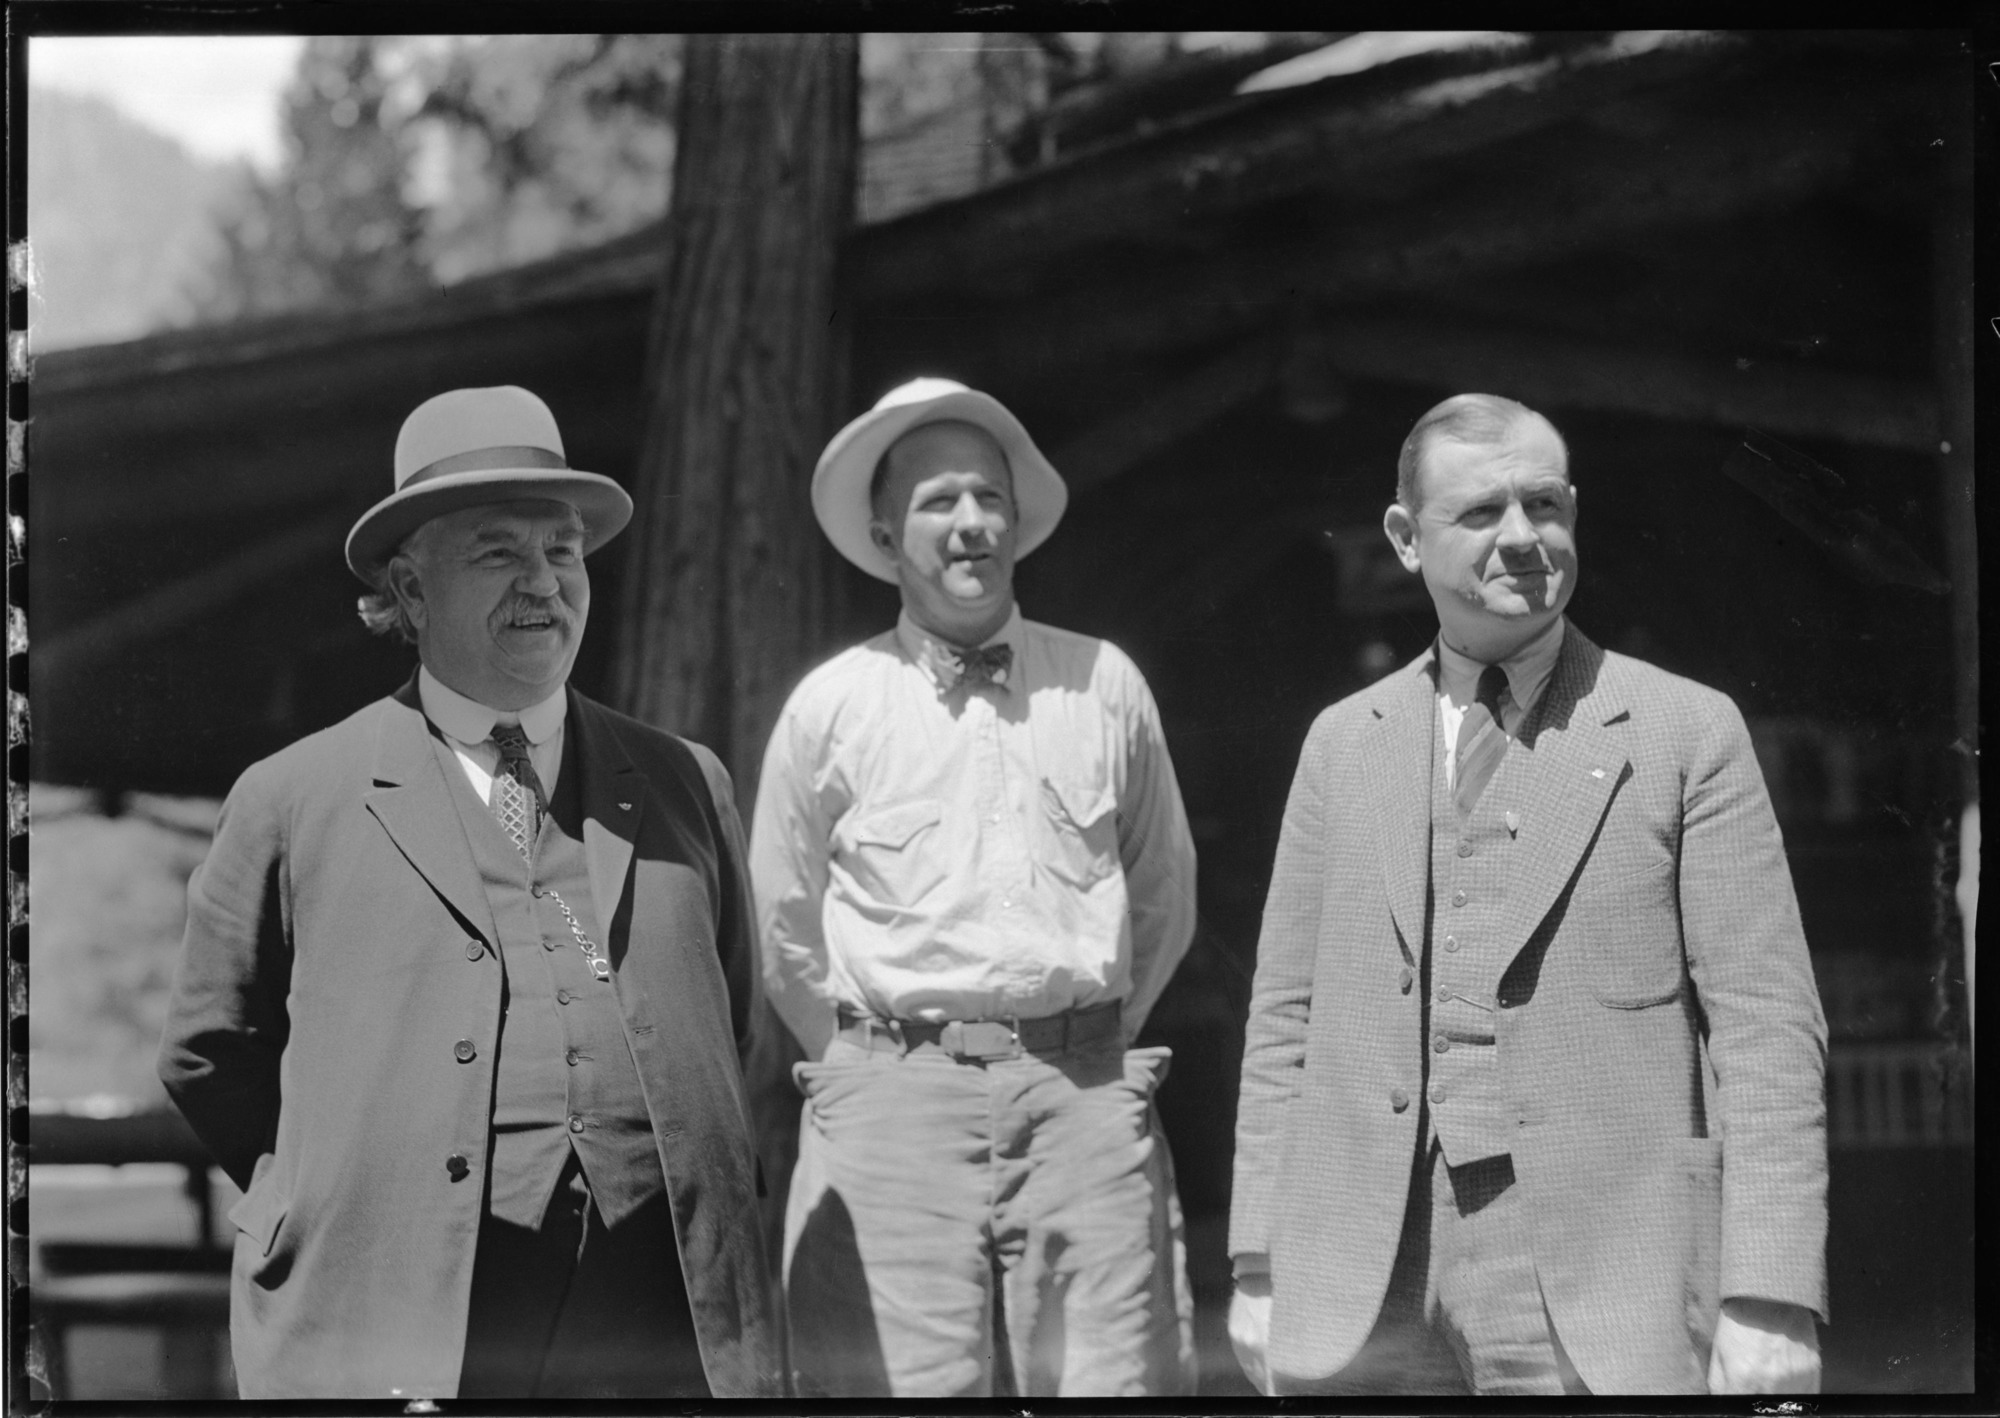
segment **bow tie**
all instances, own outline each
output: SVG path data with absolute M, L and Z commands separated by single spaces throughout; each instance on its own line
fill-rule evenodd
M 1012 661 L 1012 647 L 1003 643 L 976 649 L 965 649 L 941 645 L 937 647 L 937 662 L 950 678 L 945 689 L 962 686 L 972 688 L 988 684 L 1004 687 L 1007 683 Z

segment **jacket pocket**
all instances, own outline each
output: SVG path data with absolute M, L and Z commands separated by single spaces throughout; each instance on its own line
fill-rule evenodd
M 1043 804 L 1056 846 L 1049 865 L 1056 876 L 1085 889 L 1104 879 L 1119 867 L 1116 793 L 1111 787 L 1042 779 Z
M 945 867 L 937 852 L 924 850 L 944 816 L 941 802 L 933 799 L 917 799 L 853 816 L 839 825 L 835 834 L 843 865 L 869 897 L 891 904 L 912 904 L 944 879 Z
M 1668 1003 L 1680 997 L 1685 977 L 1676 894 L 1675 864 L 1671 860 L 1604 882 L 1584 881 L 1568 912 L 1569 922 L 1585 927 L 1590 987 L 1600 1003 L 1615 1009 L 1641 1009 Z
M 290 1187 L 280 1184 L 274 1154 L 266 1153 L 260 1157 L 253 1172 L 252 1187 L 227 1211 L 228 1218 L 248 1244 L 255 1258 L 261 1260 L 269 1256 L 279 1230 L 289 1211 Z

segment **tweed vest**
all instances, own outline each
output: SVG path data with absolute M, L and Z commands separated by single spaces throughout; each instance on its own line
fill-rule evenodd
M 1431 824 L 1431 938 L 1427 954 L 1429 997 L 1425 1010 L 1428 1117 L 1448 1164 L 1455 1166 L 1511 1151 L 1516 1116 L 1501 1088 L 1494 1041 L 1498 986 L 1512 959 L 1512 946 L 1498 936 L 1517 849 L 1505 815 L 1522 798 L 1529 756 L 1511 745 L 1469 815 L 1461 815 L 1447 783 L 1442 753 L 1433 753 Z
M 498 933 L 505 980 L 496 1070 L 488 1211 L 497 1219 L 537 1229 L 570 1152 L 575 1152 L 605 1225 L 613 1225 L 666 1185 L 642 1089 L 613 984 L 595 978 L 557 899 L 567 903 L 578 924 L 608 959 L 609 938 L 597 918 L 582 840 L 581 796 L 573 730 L 566 735 L 557 789 L 537 839 L 532 870 L 485 804 L 478 800 L 450 748 L 439 743 Z

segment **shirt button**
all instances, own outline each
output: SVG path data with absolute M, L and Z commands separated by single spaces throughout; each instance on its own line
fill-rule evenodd
M 1434 1104 L 1441 1104 L 1446 1099 L 1446 1090 L 1442 1084 L 1433 1084 L 1429 1091 L 1429 1099 Z
M 581 1056 L 576 1048 L 571 1048 L 566 1050 L 564 1056 L 566 1064 L 573 1067 L 579 1063 Z
M 541 943 L 545 950 L 553 952 L 559 948 L 559 942 L 553 938 L 544 938 Z
M 1454 935 L 1447 935 L 1444 940 L 1445 950 L 1454 952 L 1459 949 L 1459 945 Z
M 452 1181 L 456 1182 L 464 1179 L 469 1173 L 469 1164 L 467 1159 L 463 1154 L 453 1153 L 448 1156 L 445 1164 L 448 1175 Z
M 558 989 L 556 997 L 559 1005 L 566 1005 L 571 1002 L 572 997 L 569 991 L 565 989 Z
M 481 942 L 475 939 L 467 942 L 465 949 L 466 959 L 474 961 L 480 959 L 483 953 L 483 947 Z
M 1452 903 L 1454 907 L 1463 907 L 1468 899 L 1466 891 L 1460 890 L 1455 892 L 1452 898 Z
M 1457 847 L 1457 855 L 1462 858 L 1469 857 L 1474 854 L 1474 844 L 1468 840 L 1461 840 Z
M 571 1114 L 568 1119 L 568 1128 L 573 1133 L 580 1133 L 584 1131 L 585 1125 L 583 1118 L 579 1115 Z
M 1391 1091 L 1389 1099 L 1392 1109 L 1397 1112 L 1401 1112 L 1407 1109 L 1410 1100 L 1407 1091 L 1401 1088 L 1396 1088 Z
M 1434 1036 L 1433 1045 L 1434 1051 L 1440 1054 L 1448 1051 L 1450 1047 L 1450 1041 L 1444 1033 L 1440 1032 Z
M 476 1048 L 470 1039 L 460 1039 L 453 1047 L 454 1057 L 461 1063 L 472 1061 L 476 1056 Z

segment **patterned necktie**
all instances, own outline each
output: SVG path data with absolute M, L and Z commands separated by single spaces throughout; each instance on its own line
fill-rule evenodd
M 957 677 L 953 687 L 960 685 L 970 688 L 988 684 L 1005 687 L 1011 669 L 1012 647 L 1003 643 L 969 650 L 955 647 L 941 647 L 945 663 L 957 669 Z
M 1460 725 L 1456 746 L 1453 796 L 1461 816 L 1469 815 L 1505 753 L 1509 742 L 1503 726 L 1500 698 L 1508 686 L 1504 670 L 1498 665 L 1485 667 L 1478 682 L 1475 703 L 1467 708 Z
M 525 858 L 532 861 L 533 845 L 538 835 L 541 818 L 546 809 L 545 794 L 529 755 L 528 742 L 520 725 L 496 725 L 490 738 L 500 751 L 500 762 L 494 778 L 490 806 L 496 818 Z

